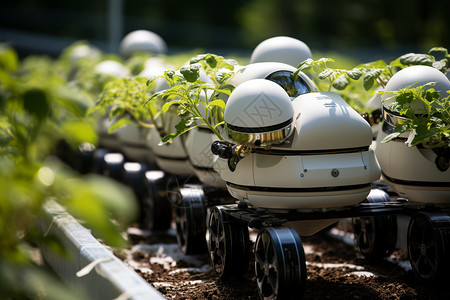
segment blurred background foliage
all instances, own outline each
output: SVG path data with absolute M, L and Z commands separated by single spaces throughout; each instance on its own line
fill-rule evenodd
M 313 51 L 352 51 L 356 49 L 368 56 L 371 52 L 390 51 L 397 51 L 394 56 L 408 49 L 420 52 L 437 45 L 447 47 L 450 35 L 450 19 L 448 15 L 450 4 L 449 0 L 415 0 L 401 1 L 379 0 L 276 0 L 231 0 L 219 2 L 200 0 L 181 1 L 151 0 L 122 1 L 123 19 L 122 36 L 131 31 L 139 29 L 151 30 L 162 36 L 172 50 L 193 48 L 250 51 L 261 41 L 274 35 L 285 35 L 297 38 L 308 44 Z M 108 12 L 110 0 L 89 1 L 83 0 L 72 2 L 68 1 L 32 0 L 11 0 L 0 3 L 0 33 L 8 29 L 21 30 L 75 39 L 86 39 L 102 48 L 108 38 Z
M 125 222 L 130 222 L 135 219 L 136 207 L 134 196 L 127 188 L 109 179 L 92 174 L 83 176 L 69 167 L 56 157 L 62 144 L 71 145 L 64 149 L 75 154 L 77 147 L 84 143 L 97 144 L 96 120 L 86 118 L 86 112 L 93 104 L 97 95 L 68 78 L 73 74 L 74 63 L 68 64 L 63 54 L 59 59 L 52 59 L 47 56 L 28 56 L 21 61 L 14 49 L 0 42 L 0 223 L 0 299 L 83 299 L 67 289 L 51 272 L 47 272 L 36 253 L 37 245 L 47 247 L 61 255 L 67 255 L 63 247 L 54 236 L 44 234 L 38 228 L 37 224 L 44 203 L 49 200 L 56 200 L 67 208 L 73 216 L 80 219 L 94 234 L 112 247 L 123 247 L 128 245 L 122 234 Z

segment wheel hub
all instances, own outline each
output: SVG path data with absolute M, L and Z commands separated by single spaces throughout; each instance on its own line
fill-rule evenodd
M 426 251 L 426 247 L 425 243 L 421 243 L 420 248 L 421 255 L 426 256 L 427 252 Z
M 268 262 L 264 262 L 263 267 L 264 271 L 264 275 L 266 276 L 269 276 L 269 273 L 270 267 Z

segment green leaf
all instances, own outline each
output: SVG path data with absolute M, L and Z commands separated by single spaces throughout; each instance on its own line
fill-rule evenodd
M 339 90 L 343 90 L 344 88 L 348 86 L 349 82 L 345 74 L 343 74 L 340 76 L 334 81 L 332 86 L 336 89 Z
M 354 68 L 352 70 L 348 70 L 346 73 L 347 76 L 354 80 L 358 80 L 362 75 L 362 73 L 360 69 Z
M 335 62 L 335 60 L 331 58 L 320 58 L 320 59 L 316 61 L 321 64 L 326 64 L 328 62 Z
M 206 61 L 210 68 L 214 68 L 216 67 L 218 62 L 216 57 L 213 55 L 210 54 L 206 56 Z
M 64 122 L 62 127 L 63 129 L 64 135 L 67 141 L 74 146 L 77 146 L 84 142 L 93 144 L 97 144 L 98 139 L 97 134 L 95 130 L 91 124 L 86 121 L 82 120 L 69 120 L 71 121 Z
M 328 78 L 330 76 L 334 73 L 333 69 L 328 68 L 326 69 L 319 74 L 318 77 L 323 80 L 324 79 Z
M 165 102 L 161 109 L 162 114 L 163 113 L 166 113 L 172 105 L 178 104 L 182 102 L 182 100 L 173 100 L 175 101 Z
M 298 68 L 299 71 L 305 71 L 309 70 L 314 62 L 315 61 L 311 58 L 309 58 L 299 64 L 297 68 Z M 298 71 L 295 73 L 298 74 Z
M 201 64 L 199 63 L 195 63 L 190 65 L 182 67 L 180 70 L 180 72 L 187 81 L 192 83 L 196 81 L 197 81 L 200 76 Z
M 445 74 L 446 73 L 448 68 L 449 68 L 448 64 L 448 60 L 446 59 L 441 59 L 441 60 L 433 62 L 432 67 L 439 70 Z
M 384 138 L 381 142 L 382 143 L 386 143 L 396 138 L 402 134 L 399 132 L 395 132 L 391 134 L 390 134 Z
M 429 54 L 431 54 L 433 52 L 442 52 L 447 58 L 448 54 L 448 50 L 446 48 L 442 47 L 434 47 L 430 49 L 428 53 Z
M 225 109 L 225 105 L 226 105 L 224 101 L 221 99 L 218 99 L 214 100 L 208 103 L 207 108 L 215 106 L 220 108 Z
M 19 61 L 17 53 L 11 48 L 4 44 L 0 44 L 0 68 L 1 68 L 9 72 L 15 72 L 18 70 L 19 66 Z
M 383 71 L 383 69 L 375 69 L 366 73 L 363 79 L 363 85 L 366 91 L 372 88 L 377 78 L 379 78 Z
M 115 131 L 123 126 L 130 124 L 131 125 L 135 125 L 134 121 L 129 118 L 125 117 L 121 117 L 109 127 L 108 132 L 111 133 Z
M 40 89 L 32 89 L 27 91 L 26 91 L 23 97 L 23 106 L 26 111 L 31 114 L 37 117 L 38 120 L 42 120 L 48 116 L 50 109 L 50 101 L 47 96 L 46 92 Z
M 177 131 L 175 133 L 171 133 L 163 137 L 160 143 L 159 142 L 159 146 L 161 146 L 180 136 L 193 129 L 199 126 L 200 126 L 200 124 L 192 125 L 196 118 L 190 117 L 192 118 L 183 118 L 175 127 Z
M 425 54 L 421 54 L 409 53 L 404 55 L 399 58 L 401 64 L 406 65 L 424 65 L 431 66 L 433 62 L 433 60 L 432 56 Z

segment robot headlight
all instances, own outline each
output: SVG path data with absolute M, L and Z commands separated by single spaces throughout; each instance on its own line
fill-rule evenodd
M 279 129 L 271 130 L 273 128 L 238 128 L 230 124 L 225 124 L 226 133 L 229 138 L 239 144 L 250 144 L 258 146 L 263 145 L 277 144 L 281 143 L 287 139 L 293 131 L 293 127 L 292 118 L 283 124 L 280 124 Z
M 231 140 L 239 144 L 269 145 L 281 143 L 289 137 L 293 130 L 293 120 L 294 110 L 290 98 L 284 89 L 276 83 L 265 79 L 254 79 L 245 82 L 238 86 L 231 94 L 229 98 L 225 109 L 224 116 L 226 133 Z
M 266 79 L 274 82 L 278 84 L 286 91 L 290 98 L 292 100 L 299 96 L 299 95 L 311 92 L 310 88 L 308 86 L 303 79 L 299 76 L 296 78 L 294 78 L 294 73 L 289 71 L 278 71 L 273 73 L 266 77 Z
M 405 117 L 403 117 L 395 113 L 384 107 L 383 108 L 383 116 L 385 121 L 391 126 L 396 127 L 397 125 L 401 125 L 406 123 L 409 119 Z

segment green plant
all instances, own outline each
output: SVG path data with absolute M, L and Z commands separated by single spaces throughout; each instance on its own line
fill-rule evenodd
M 55 158 L 54 151 L 57 144 L 63 139 L 75 147 L 84 142 L 96 143 L 97 137 L 91 121 L 85 118 L 86 111 L 90 105 L 90 101 L 84 98 L 85 92 L 73 85 L 69 84 L 52 59 L 40 56 L 27 57 L 24 61 L 20 62 L 14 50 L 6 45 L 0 45 L 0 191 L 0 273 L 0 298 L 29 299 L 77 299 L 76 294 L 66 288 L 48 272 L 34 263 L 30 255 L 30 250 L 36 242 L 64 255 L 64 249 L 54 236 L 45 236 L 36 226 L 43 204 L 49 199 L 55 199 L 63 205 L 76 217 L 81 219 L 98 236 L 114 247 L 120 247 L 126 244 L 116 223 L 111 221 L 111 217 L 124 221 L 131 220 L 134 214 L 134 204 L 130 193 L 108 180 L 94 176 L 80 176 Z
M 322 58 L 315 60 L 309 58 L 303 62 L 299 64 L 297 73 L 297 75 L 299 71 L 305 72 L 309 72 L 311 71 L 317 74 L 318 79 L 328 81 L 328 86 L 327 90 L 330 91 L 332 87 L 338 90 L 342 90 L 349 85 L 350 82 L 349 79 L 357 80 L 361 77 L 362 73 L 358 68 L 354 68 L 350 70 L 339 68 L 334 69 L 329 67 L 327 63 L 334 62 L 334 60 L 330 58 Z
M 153 95 L 146 101 L 146 105 L 151 105 L 160 102 L 162 98 L 164 102 L 161 108 L 161 113 L 165 114 L 171 107 L 175 106 L 177 114 L 181 119 L 179 123 L 175 125 L 176 132 L 170 133 L 162 137 L 162 143 L 166 143 L 196 127 L 201 126 L 205 126 L 215 133 L 220 140 L 224 140 L 217 128 L 224 123 L 223 118 L 223 111 L 225 107 L 225 101 L 220 98 L 219 94 L 230 95 L 231 91 L 227 88 L 221 88 L 234 73 L 237 62 L 214 54 L 203 54 L 192 58 L 188 64 L 180 68 L 178 72 L 170 70 L 164 72 L 164 75 L 150 79 L 147 84 L 151 84 L 158 78 L 163 78 L 169 86 L 169 88 L 158 92 Z
M 381 95 L 392 95 L 383 101 L 396 100 L 390 105 L 389 110 L 405 118 L 403 121 L 396 125 L 396 130 L 383 139 L 383 143 L 388 142 L 396 138 L 405 133 L 409 133 L 407 140 L 404 142 L 411 147 L 421 145 L 427 148 L 450 147 L 450 95 L 442 99 L 440 93 L 431 87 L 435 83 L 429 83 L 421 86 L 414 87 L 414 84 L 395 92 L 382 92 Z M 423 107 L 419 112 L 411 107 L 413 102 L 415 103 L 420 102 Z
M 361 92 L 362 88 L 359 80 L 362 75 L 362 71 L 357 67 L 349 69 L 341 68 L 331 68 L 328 63 L 334 63 L 336 60 L 329 58 L 321 58 L 317 60 L 308 59 L 301 63 L 298 67 L 296 74 L 301 71 L 302 72 L 311 73 L 312 78 L 319 90 L 325 90 L 330 91 L 333 89 L 343 97 L 349 105 L 357 111 L 361 113 L 367 112 L 366 104 L 367 100 L 362 96 Z
M 395 131 L 384 138 L 381 143 L 385 143 L 399 138 L 403 134 L 408 134 L 405 144 L 410 147 L 417 146 L 432 149 L 436 155 L 435 163 L 437 168 L 441 171 L 446 171 L 450 166 L 450 95 L 441 99 L 440 93 L 431 87 L 436 83 L 428 83 L 424 85 L 415 87 L 414 84 L 398 91 L 392 92 L 381 93 L 382 95 L 387 94 L 392 95 L 384 101 L 395 99 L 389 108 L 393 112 L 403 117 L 395 126 Z M 411 108 L 413 101 L 417 107 L 417 101 L 422 105 L 423 109 L 419 110 Z
M 382 60 L 374 61 L 376 62 L 367 63 L 357 66 L 357 68 L 361 69 L 364 74 L 363 78 L 365 90 L 370 90 L 376 83 L 384 88 L 391 77 L 399 70 L 412 65 L 424 65 L 433 67 L 439 70 L 443 73 L 445 73 L 449 67 L 450 57 L 446 48 L 440 47 L 434 47 L 429 50 L 427 54 L 421 54 L 411 53 L 405 54 L 392 61 L 388 64 Z M 441 54 L 442 58 L 438 60 L 433 54 L 437 55 Z
M 429 50 L 427 54 L 417 53 L 407 53 L 388 63 L 383 60 L 360 64 L 352 68 L 331 68 L 328 63 L 336 62 L 332 58 L 321 58 L 317 60 L 307 59 L 298 66 L 298 72 L 311 72 L 314 81 L 320 90 L 326 90 L 330 91 L 333 87 L 357 112 L 366 113 L 370 110 L 367 106 L 368 97 L 365 97 L 367 91 L 376 91 L 385 87 L 390 78 L 398 71 L 409 66 L 416 65 L 425 65 L 434 67 L 444 73 L 449 68 L 450 60 L 450 56 L 446 48 L 440 47 L 434 47 Z
M 131 78 L 123 78 L 112 80 L 105 85 L 97 103 L 95 107 L 91 108 L 88 113 L 90 115 L 98 112 L 102 114 L 108 113 L 110 120 L 115 121 L 109 128 L 109 133 L 127 124 L 136 124 L 148 128 L 154 127 L 156 120 L 160 114 L 155 105 L 148 105 L 143 107 L 153 90 L 147 83 L 148 79 L 141 77 L 133 77 Z

